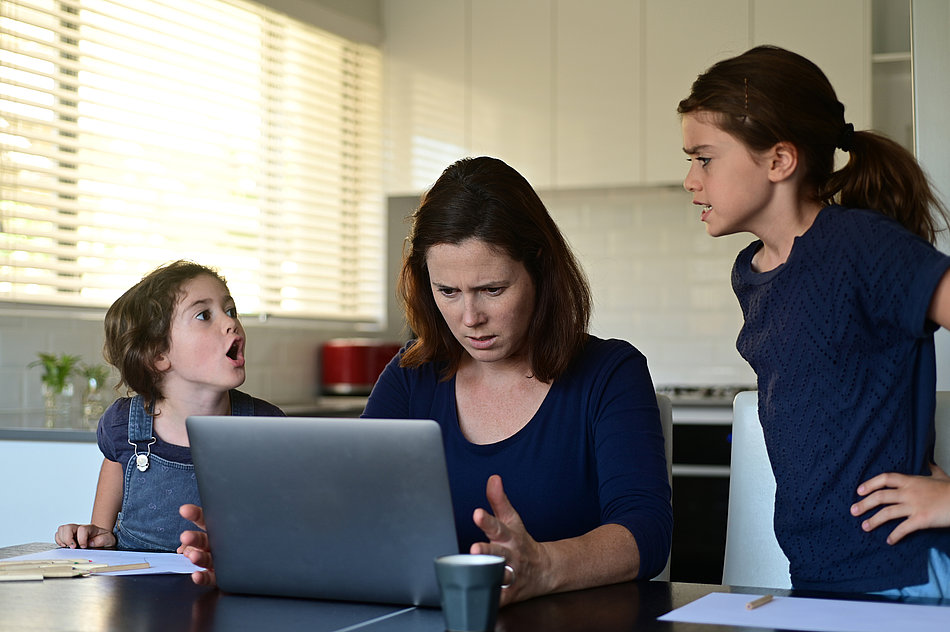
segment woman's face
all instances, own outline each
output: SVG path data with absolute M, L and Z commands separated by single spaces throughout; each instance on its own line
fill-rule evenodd
M 481 362 L 495 362 L 524 357 L 526 333 L 534 311 L 535 297 L 535 285 L 524 265 L 482 241 L 472 238 L 457 244 L 438 244 L 429 248 L 426 254 L 426 261 L 434 299 L 446 323 L 464 350 L 474 359 Z

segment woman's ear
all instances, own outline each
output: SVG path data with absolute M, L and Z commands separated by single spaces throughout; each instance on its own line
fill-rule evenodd
M 797 148 L 794 144 L 784 141 L 778 143 L 772 147 L 767 156 L 769 163 L 769 179 L 773 182 L 780 182 L 789 179 L 796 173 L 799 161 Z

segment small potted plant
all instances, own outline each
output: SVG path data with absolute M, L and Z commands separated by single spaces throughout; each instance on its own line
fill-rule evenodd
M 69 416 L 74 389 L 73 384 L 69 380 L 80 360 L 79 356 L 64 354 L 54 354 L 39 352 L 39 360 L 32 362 L 28 367 L 43 366 L 44 372 L 41 377 L 43 388 L 44 401 L 47 427 L 69 426 Z
M 78 369 L 78 374 L 83 378 L 82 411 L 82 420 L 84 428 L 95 428 L 105 409 L 106 399 L 106 381 L 111 373 L 108 366 L 101 364 L 92 365 L 81 363 Z

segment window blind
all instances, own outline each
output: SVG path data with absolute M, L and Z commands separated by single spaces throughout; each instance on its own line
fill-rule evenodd
M 2 0 L 0 20 L 0 301 L 67 306 L 106 306 L 155 266 L 181 257 L 214 266 L 226 276 L 240 313 L 379 322 L 385 311 L 383 200 L 381 188 L 381 52 L 374 46 L 353 42 L 247 1 L 220 0 Z

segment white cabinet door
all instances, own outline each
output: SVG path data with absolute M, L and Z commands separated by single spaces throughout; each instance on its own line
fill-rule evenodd
M 552 161 L 552 10 L 550 0 L 479 0 L 471 3 L 471 146 L 473 154 L 494 156 L 503 160 L 517 170 L 536 188 L 549 188 L 553 184 Z
M 633 184 L 641 179 L 642 152 L 641 71 L 641 3 L 637 0 L 557 0 L 555 4 L 554 115 L 554 153 L 555 187 L 570 188 Z
M 417 193 L 428 188 L 451 162 L 470 153 L 468 137 L 468 65 L 466 44 L 468 28 L 466 21 L 465 0 L 401 0 L 385 3 L 386 37 L 384 48 L 386 59 L 386 129 L 387 133 L 386 190 L 388 194 Z
M 387 193 L 418 193 L 432 184 L 446 166 L 463 155 L 493 155 L 507 161 L 538 189 L 679 184 L 687 171 L 676 104 L 687 95 L 695 78 L 717 61 L 741 53 L 757 43 L 773 43 L 803 53 L 825 70 L 847 109 L 846 116 L 858 129 L 870 126 L 870 0 L 804 0 L 790 4 L 784 0 L 661 0 L 517 0 L 393 0 L 384 3 L 386 17 L 388 166 Z
M 682 149 L 682 139 L 679 115 L 675 112 L 679 101 L 687 96 L 696 77 L 717 61 L 741 53 L 749 47 L 748 23 L 749 5 L 747 0 L 720 0 L 713 2 L 702 0 L 666 0 L 662 2 L 646 2 L 644 33 L 645 54 L 644 101 L 645 128 L 643 184 L 678 184 L 686 176 L 687 165 Z
M 845 106 L 845 119 L 859 129 L 868 129 L 871 124 L 871 9 L 869 0 L 799 0 L 793 3 L 782 0 L 756 0 L 754 4 L 753 27 L 753 44 L 774 44 L 794 51 L 810 59 L 822 69 L 834 87 L 839 99 Z
M 91 518 L 99 472 L 103 459 L 96 442 L 15 441 L 0 440 L 0 478 L 3 482 L 0 494 L 0 504 L 3 508 L 5 519 L 0 522 L 0 547 L 36 542 L 53 542 L 55 532 L 60 524 L 70 523 L 87 524 Z

